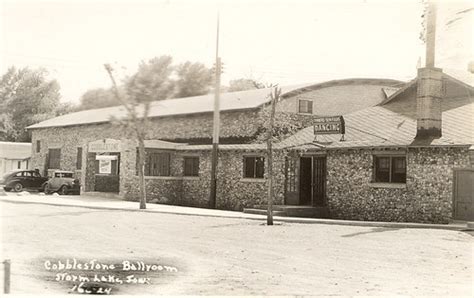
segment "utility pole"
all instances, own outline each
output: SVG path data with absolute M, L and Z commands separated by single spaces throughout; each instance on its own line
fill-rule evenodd
M 426 48 L 425 67 L 430 68 L 435 67 L 435 51 L 436 29 L 436 17 L 437 11 L 435 0 L 428 0 L 428 8 L 426 18 Z
M 213 126 L 213 136 L 211 168 L 211 180 L 209 206 L 211 208 L 216 208 L 216 201 L 217 179 L 218 148 L 219 140 L 220 116 L 220 87 L 221 65 L 221 61 L 219 55 L 219 13 L 217 19 L 217 26 L 216 49 L 216 54 L 215 77 L 215 94 L 214 103 Z
M 268 198 L 267 221 L 267 225 L 273 225 L 273 198 L 274 194 L 273 187 L 273 159 L 272 142 L 274 122 L 274 117 L 275 113 L 276 103 L 278 101 L 281 91 L 281 89 L 276 86 L 270 95 L 271 97 L 271 107 L 269 123 L 268 127 L 267 144 L 267 150 L 268 172 Z

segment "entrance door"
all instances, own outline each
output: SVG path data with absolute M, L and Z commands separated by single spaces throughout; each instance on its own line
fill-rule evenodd
M 325 206 L 326 181 L 326 157 L 313 157 L 313 206 Z
M 299 205 L 312 205 L 312 157 L 300 157 L 300 180 Z
M 311 157 L 300 157 L 300 166 L 299 179 L 300 183 L 299 188 L 299 205 L 321 206 L 325 206 L 326 180 L 326 157 L 313 156 Z
M 95 164 L 95 185 L 94 190 L 101 192 L 108 192 L 117 193 L 119 192 L 120 168 L 120 153 L 107 153 L 104 158 L 96 157 Z
M 454 179 L 453 183 L 454 189 L 453 193 L 454 197 L 454 219 L 470 221 L 474 220 L 474 169 L 460 169 L 454 171 Z

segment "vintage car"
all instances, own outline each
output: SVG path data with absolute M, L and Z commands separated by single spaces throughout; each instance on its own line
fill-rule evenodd
M 58 170 L 53 173 L 51 178 L 46 182 L 43 188 L 45 193 L 48 194 L 55 192 L 62 195 L 71 194 L 75 194 L 80 195 L 80 184 L 79 180 L 74 178 L 74 173 L 70 171 L 64 171 Z
M 0 180 L 0 184 L 2 188 L 6 191 L 12 191 L 20 192 L 27 189 L 42 191 L 45 183 L 49 179 L 46 177 L 42 177 L 38 171 L 34 170 L 15 170 L 5 174 Z

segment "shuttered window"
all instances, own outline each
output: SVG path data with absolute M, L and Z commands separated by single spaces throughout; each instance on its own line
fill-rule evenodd
M 189 177 L 199 176 L 199 157 L 184 157 L 184 176 L 191 176 Z
M 145 170 L 144 172 L 145 176 L 170 176 L 170 166 L 171 154 L 167 152 L 162 152 L 151 149 L 145 149 Z M 138 149 L 137 151 L 137 174 L 138 172 Z
M 76 168 L 77 170 L 81 170 L 82 168 L 82 147 L 78 147 L 77 150 L 76 164 Z
M 243 166 L 244 166 L 243 173 L 243 177 L 246 178 L 263 178 L 264 176 L 264 157 L 244 157 Z
M 48 152 L 48 161 L 49 159 L 48 165 L 48 169 L 60 169 L 61 150 L 62 149 L 49 149 Z
M 313 110 L 313 102 L 310 100 L 299 100 L 299 113 L 305 113 L 312 114 Z

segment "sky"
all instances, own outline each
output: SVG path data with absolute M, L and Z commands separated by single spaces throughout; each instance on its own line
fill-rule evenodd
M 123 75 L 133 73 L 141 61 L 164 55 L 171 55 L 176 63 L 187 61 L 200 62 L 211 68 L 215 60 L 217 11 L 220 16 L 219 54 L 224 64 L 223 85 L 233 78 L 250 78 L 269 83 L 288 85 L 354 77 L 370 77 L 409 80 L 416 76 L 416 69 L 424 48 L 419 36 L 421 29 L 423 6 L 420 0 L 399 0 L 291 1 L 287 0 L 221 1 L 190 1 L 162 0 L 148 1 L 102 0 L 44 1 L 0 0 L 0 75 L 11 66 L 36 68 L 43 67 L 49 71 L 49 77 L 59 80 L 63 102 L 78 102 L 81 95 L 89 89 L 110 87 L 110 81 L 103 67 L 104 62 L 119 65 Z M 465 19 L 445 27 L 447 15 L 459 11 L 459 1 L 445 1 L 440 4 L 443 8 L 437 19 L 444 25 L 437 28 L 441 37 L 437 49 L 440 65 L 462 69 L 472 57 L 472 17 L 468 27 Z M 464 1 L 461 6 L 471 5 L 473 1 Z

